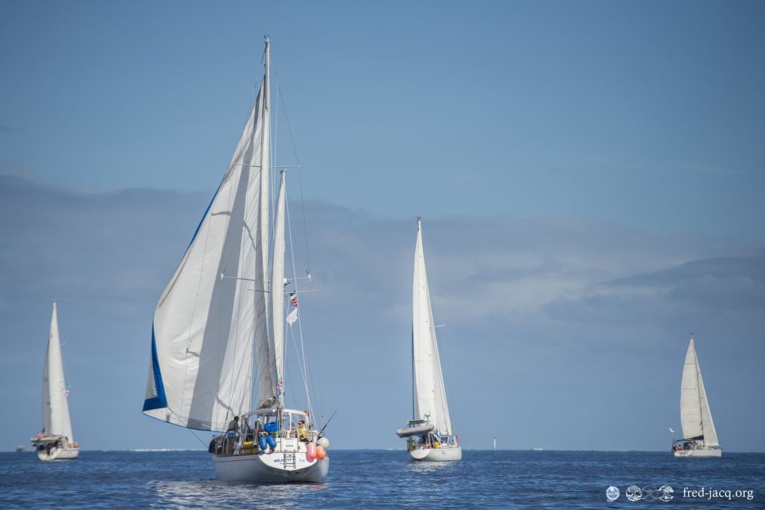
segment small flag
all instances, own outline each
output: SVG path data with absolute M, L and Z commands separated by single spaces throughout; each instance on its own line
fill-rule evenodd
M 297 309 L 294 309 L 286 318 L 286 320 L 290 326 L 298 319 Z
M 290 302 L 292 306 L 298 306 L 297 297 L 295 293 L 290 293 Z

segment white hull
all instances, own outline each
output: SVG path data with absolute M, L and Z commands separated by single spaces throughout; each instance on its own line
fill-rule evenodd
M 418 448 L 409 451 L 410 457 L 412 460 L 419 461 L 430 461 L 434 462 L 457 461 L 462 459 L 462 451 L 460 446 L 455 447 L 441 448 Z
M 289 454 L 284 452 L 275 452 L 273 453 L 259 453 L 231 455 L 226 456 L 212 455 L 218 479 L 224 481 L 242 481 L 265 484 L 302 482 L 307 483 L 323 483 L 328 473 L 329 465 L 329 457 L 319 460 L 308 461 L 305 453 L 294 453 L 294 465 L 289 459 Z
M 36 452 L 39 460 L 44 461 L 65 460 L 76 459 L 80 453 L 78 448 L 67 447 L 61 448 L 54 447 L 49 450 L 43 449 L 38 449 Z
M 675 457 L 721 457 L 722 451 L 721 449 L 709 449 L 705 448 L 704 449 L 676 450 L 674 453 Z

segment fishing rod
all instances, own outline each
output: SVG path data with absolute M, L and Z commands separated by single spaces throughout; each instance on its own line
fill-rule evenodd
M 319 435 L 322 436 L 327 426 L 337 412 L 337 409 L 327 421 L 323 427 L 319 430 Z

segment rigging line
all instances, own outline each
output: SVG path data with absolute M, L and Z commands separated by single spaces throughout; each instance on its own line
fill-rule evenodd
M 313 412 L 311 400 L 306 381 L 305 376 L 304 364 L 306 363 L 305 357 L 301 358 L 300 352 L 298 348 L 298 344 L 295 337 L 292 327 L 289 327 L 289 336 L 295 353 L 295 357 L 299 366 L 301 378 L 303 379 L 303 382 L 306 393 L 306 399 L 308 408 Z
M 276 67 L 273 56 L 271 56 L 271 63 L 272 71 L 276 77 L 276 81 L 277 95 L 278 99 L 277 103 L 281 102 L 282 109 L 287 127 L 293 151 L 294 156 L 299 167 L 300 162 L 295 142 L 295 138 L 291 126 L 284 101 L 284 95 L 281 89 L 278 72 L 276 71 Z
M 208 446 L 202 439 L 198 437 L 196 433 L 193 429 L 189 429 L 193 435 L 197 438 L 203 446 Z
M 272 55 L 271 62 L 272 71 L 276 77 L 277 99 L 277 104 L 281 103 L 281 106 L 285 121 L 287 125 L 287 129 L 293 150 L 294 155 L 298 170 L 301 169 L 300 159 L 298 154 L 294 136 L 284 100 L 284 95 L 281 89 L 279 78 L 274 60 Z M 305 209 L 304 205 L 305 203 L 302 180 L 302 172 L 298 171 L 298 184 L 300 192 L 300 197 L 303 223 L 304 227 L 304 232 L 306 255 L 306 262 L 310 273 L 311 266 L 307 228 L 307 223 Z
M 308 365 L 305 350 L 305 344 L 302 326 L 302 318 L 299 318 L 298 322 L 299 336 L 303 362 L 302 365 L 302 375 L 305 387 L 307 402 L 308 400 L 310 412 L 313 412 L 309 388 L 310 378 L 308 371 Z M 295 265 L 294 246 L 291 235 L 291 219 L 288 201 L 285 201 L 285 215 L 288 229 L 290 233 L 289 242 L 292 270 L 293 276 L 297 274 Z M 293 283 L 297 295 L 298 292 L 298 280 L 295 277 Z M 290 326 L 290 330 L 292 330 L 292 326 Z

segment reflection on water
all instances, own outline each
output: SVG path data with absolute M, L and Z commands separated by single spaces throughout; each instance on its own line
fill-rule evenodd
M 419 473 L 422 474 L 432 474 L 444 472 L 444 473 L 454 469 L 458 465 L 456 461 L 439 462 L 417 461 L 411 461 L 407 463 L 406 471 L 415 474 Z
M 244 482 L 240 483 L 222 482 L 215 480 L 206 481 L 153 481 L 149 485 L 156 495 L 156 508 L 211 508 L 238 507 L 244 504 L 249 505 L 256 501 L 259 509 L 275 509 L 296 507 L 305 504 L 314 496 L 318 496 L 318 492 L 327 489 L 327 485 L 299 484 L 271 485 L 258 485 Z

